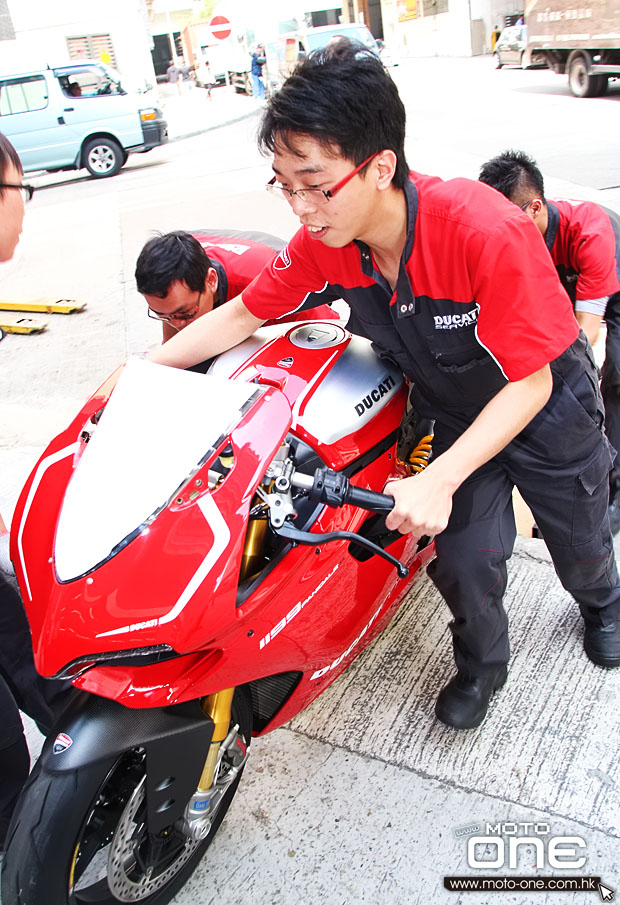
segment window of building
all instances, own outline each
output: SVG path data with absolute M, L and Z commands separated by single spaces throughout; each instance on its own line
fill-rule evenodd
M 117 69 L 117 64 L 111 37 L 109 34 L 95 34 L 67 38 L 67 43 L 70 59 L 78 61 L 81 60 L 91 60 L 106 63 Z
M 423 10 L 422 15 L 426 17 L 449 12 L 449 0 L 419 0 L 418 8 Z
M 0 40 L 15 40 L 15 32 L 10 11 L 8 7 L 7 0 L 0 0 Z
M 46 82 L 42 76 L 32 76 L 24 78 L 0 81 L 0 116 L 43 109 L 47 106 L 48 99 Z

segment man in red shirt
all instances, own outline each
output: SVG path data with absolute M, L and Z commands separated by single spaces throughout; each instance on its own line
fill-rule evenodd
M 601 390 L 605 404 L 606 433 L 613 447 L 620 452 L 620 216 L 596 203 L 587 201 L 551 200 L 545 198 L 543 176 L 535 161 L 523 152 L 509 150 L 486 162 L 481 169 L 479 180 L 496 189 L 530 216 L 542 234 L 561 281 L 573 304 L 577 320 L 593 346 L 597 340 L 602 319 L 606 321 L 606 352 L 602 372 Z M 610 476 L 610 520 L 613 534 L 620 530 L 620 472 L 616 466 Z
M 613 556 L 607 511 L 607 479 L 613 458 L 602 430 L 602 403 L 589 346 L 579 329 L 541 237 L 531 220 L 489 187 L 464 179 L 448 181 L 409 172 L 404 152 L 405 111 L 394 84 L 379 60 L 359 47 L 342 44 L 309 55 L 267 104 L 259 132 L 260 147 L 273 153 L 272 189 L 287 200 L 303 225 L 288 245 L 237 298 L 206 316 L 150 355 L 151 360 L 181 368 L 238 344 L 267 320 L 339 295 L 351 306 L 350 329 L 371 339 L 378 354 L 397 363 L 412 382 L 411 403 L 420 416 L 436 420 L 432 461 L 421 474 L 390 483 L 386 489 L 396 502 L 386 521 L 387 529 L 436 536 L 436 556 L 428 571 L 450 608 L 457 673 L 438 696 L 435 713 L 442 722 L 456 728 L 471 728 L 483 722 L 492 695 L 506 680 L 509 655 L 507 620 L 502 601 L 515 534 L 511 492 L 516 484 L 534 512 L 561 581 L 578 602 L 585 622 L 584 647 L 591 660 L 603 666 L 620 666 L 620 581 Z
M 164 343 L 199 317 L 240 294 L 285 245 L 282 240 L 262 232 L 222 230 L 214 231 L 196 230 L 191 233 L 178 231 L 156 236 L 146 243 L 137 260 L 135 274 L 138 291 L 144 295 L 149 306 L 148 315 L 162 322 L 163 339 Z M 333 319 L 338 316 L 327 304 L 285 320 L 312 319 Z

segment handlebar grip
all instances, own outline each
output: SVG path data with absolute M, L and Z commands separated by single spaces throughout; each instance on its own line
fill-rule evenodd
M 299 486 L 307 485 L 310 499 L 321 502 L 333 507 L 338 507 L 348 504 L 353 505 L 366 510 L 378 512 L 390 512 L 394 505 L 394 500 L 391 496 L 358 487 L 351 484 L 347 476 L 325 467 L 316 468 L 310 487 L 309 479 L 299 480 L 302 476 L 296 475 L 293 482 Z
M 362 488 L 349 484 L 349 491 L 347 497 L 347 502 L 358 507 L 371 511 L 380 512 L 389 512 L 393 509 L 395 501 L 392 496 Z

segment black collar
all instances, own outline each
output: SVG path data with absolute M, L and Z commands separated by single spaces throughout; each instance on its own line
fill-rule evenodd
M 360 250 L 361 266 L 362 273 L 373 278 L 391 297 L 395 294 L 398 318 L 409 316 L 416 313 L 416 301 L 406 269 L 406 264 L 412 253 L 418 209 L 418 193 L 416 185 L 412 180 L 408 179 L 403 190 L 405 195 L 407 224 L 405 245 L 401 256 L 395 293 L 392 292 L 391 288 L 381 273 L 374 268 L 370 249 L 368 245 L 360 240 L 353 240 Z
M 223 303 L 227 301 L 228 297 L 228 280 L 226 272 L 222 264 L 210 257 L 211 265 L 215 270 L 218 278 L 218 287 L 213 302 L 213 308 L 219 307 Z
M 550 252 L 552 251 L 559 227 L 560 219 L 558 208 L 551 202 L 547 200 L 548 223 L 545 235 L 545 242 L 547 247 Z

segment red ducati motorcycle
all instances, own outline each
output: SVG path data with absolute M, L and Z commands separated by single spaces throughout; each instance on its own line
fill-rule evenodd
M 215 360 L 205 375 L 133 360 L 110 377 L 41 456 L 22 492 L 13 520 L 11 551 L 31 627 L 37 668 L 45 676 L 71 680 L 73 688 L 24 790 L 10 829 L 2 879 L 3 905 L 110 905 L 117 902 L 165 905 L 183 885 L 211 843 L 237 789 L 254 735 L 258 737 L 286 723 L 321 693 L 383 629 L 433 551 L 432 539 L 387 532 L 384 520 L 393 498 L 371 491 L 403 473 L 397 461 L 397 437 L 408 393 L 401 371 L 376 356 L 368 342 L 333 322 L 266 328 Z

